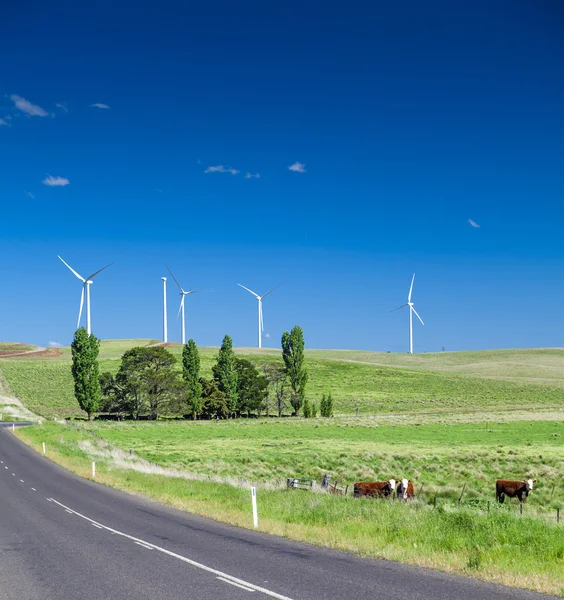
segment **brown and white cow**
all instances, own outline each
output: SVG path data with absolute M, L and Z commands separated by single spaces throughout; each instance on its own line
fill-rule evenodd
M 403 479 L 398 483 L 397 490 L 397 498 L 403 500 L 412 500 L 415 498 L 414 489 L 413 485 L 411 481 L 407 479 Z
M 533 488 L 534 483 L 536 483 L 536 479 L 528 479 L 524 481 L 498 480 L 496 482 L 496 499 L 499 503 L 503 503 L 506 496 L 510 498 L 518 497 L 520 502 L 526 502 L 529 493 Z
M 361 497 L 365 496 L 370 497 L 383 497 L 387 498 L 391 496 L 396 486 L 396 482 L 393 478 L 388 481 L 368 482 L 358 482 L 354 483 L 354 497 Z

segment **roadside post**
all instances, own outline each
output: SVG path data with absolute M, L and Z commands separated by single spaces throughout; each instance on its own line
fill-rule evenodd
M 92 463 L 92 478 L 94 479 L 96 475 L 96 466 L 94 460 Z
M 46 447 L 45 442 L 42 442 L 42 449 L 44 456 L 46 453 Z
M 253 486 L 251 489 L 252 508 L 253 514 L 253 518 L 254 528 L 258 528 L 258 513 L 257 509 L 256 492 L 256 487 Z

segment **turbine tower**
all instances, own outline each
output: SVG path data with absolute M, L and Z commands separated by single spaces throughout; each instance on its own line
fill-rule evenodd
M 58 257 L 75 276 L 83 282 L 80 304 L 79 314 L 77 324 L 77 329 L 79 328 L 82 314 L 85 292 L 86 290 L 86 297 L 87 329 L 88 336 L 91 334 L 91 322 L 90 299 L 90 286 L 93 282 L 93 278 L 102 271 L 109 267 L 112 263 L 109 264 L 90 275 L 85 279 L 71 267 L 59 255 Z
M 178 281 L 177 281 L 169 267 L 167 265 L 167 269 L 178 287 L 180 291 L 181 299 L 178 315 L 181 315 L 181 337 L 183 346 L 186 342 L 185 327 L 185 310 L 184 305 L 185 301 L 185 297 L 191 294 L 206 291 L 204 290 L 197 290 L 185 291 L 180 285 Z
M 270 294 L 280 286 L 277 286 L 262 296 L 260 296 L 253 291 L 246 287 L 241 284 L 237 284 L 257 298 L 258 302 L 258 349 L 262 348 L 262 333 L 264 329 L 263 318 L 262 304 L 262 300 Z
M 167 278 L 162 276 L 163 286 L 163 342 L 166 343 L 168 342 L 167 317 Z
M 399 310 L 407 306 L 409 307 L 409 353 L 413 355 L 413 312 L 424 326 L 424 323 L 414 307 L 414 303 L 411 301 L 414 282 L 415 274 L 413 274 L 408 296 L 408 299 L 407 303 L 395 309 L 392 312 Z

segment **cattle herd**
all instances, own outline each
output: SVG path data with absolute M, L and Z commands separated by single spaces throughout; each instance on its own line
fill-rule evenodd
M 392 498 L 395 492 L 399 500 L 413 500 L 415 497 L 413 483 L 407 479 L 395 480 L 397 479 L 390 479 L 387 481 L 363 482 L 356 482 L 354 485 L 354 497 L 369 497 Z M 496 480 L 496 500 L 500 503 L 504 503 L 505 497 L 512 498 L 517 497 L 520 502 L 525 502 L 536 480 L 528 479 L 524 481 Z

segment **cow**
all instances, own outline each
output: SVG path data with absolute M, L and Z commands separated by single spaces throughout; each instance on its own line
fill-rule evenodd
M 397 490 L 397 498 L 403 500 L 412 500 L 415 498 L 414 489 L 413 485 L 411 481 L 407 479 L 403 479 L 398 483 Z
M 396 486 L 396 480 L 391 479 L 388 481 L 366 482 L 358 482 L 354 483 L 354 497 L 361 497 L 365 496 L 370 497 L 380 497 L 389 498 L 392 494 Z
M 529 493 L 533 488 L 534 483 L 536 483 L 536 479 L 528 479 L 524 481 L 496 480 L 496 500 L 500 503 L 504 503 L 505 496 L 511 498 L 518 497 L 520 502 L 526 502 Z

